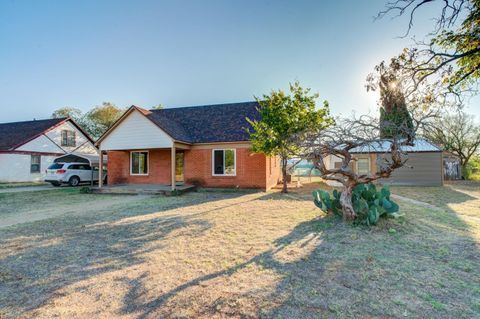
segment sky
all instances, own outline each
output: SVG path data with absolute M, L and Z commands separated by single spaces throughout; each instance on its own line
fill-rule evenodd
M 107 1 L 1 0 L 0 5 L 0 122 L 6 122 L 48 118 L 55 109 L 66 106 L 80 108 L 83 112 L 107 100 L 123 108 L 134 104 L 148 109 L 161 103 L 165 107 L 173 107 L 250 101 L 275 89 L 287 89 L 288 83 L 296 80 L 320 94 L 320 100 L 328 100 L 333 114 L 348 116 L 354 110 L 357 114 L 377 111 L 378 93 L 365 91 L 365 80 L 376 64 L 399 53 L 403 47 L 412 45 L 412 38 L 401 38 L 407 27 L 406 17 L 381 19 L 374 21 L 374 16 L 384 7 L 387 0 L 287 1 L 235 0 Z M 432 12 L 423 10 L 417 20 L 411 35 L 420 40 L 433 28 Z M 466 110 L 480 117 L 480 108 L 469 105 Z

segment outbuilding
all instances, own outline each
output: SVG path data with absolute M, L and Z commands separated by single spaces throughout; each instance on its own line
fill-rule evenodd
M 390 178 L 384 179 L 379 179 L 379 183 L 394 185 L 433 186 L 443 186 L 443 156 L 442 149 L 428 140 L 419 138 L 414 141 L 414 146 L 404 146 L 402 150 L 407 154 L 408 158 L 406 164 L 393 172 Z M 384 159 L 388 159 L 390 144 L 387 140 L 376 144 L 357 148 L 351 151 L 355 160 L 352 166 L 352 170 L 359 174 L 369 174 L 376 171 Z M 328 160 L 327 166 L 334 167 L 341 165 L 341 158 L 331 157 Z

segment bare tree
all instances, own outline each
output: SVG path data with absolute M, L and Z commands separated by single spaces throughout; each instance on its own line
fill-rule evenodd
M 358 118 L 354 117 L 335 120 L 337 125 L 315 132 L 308 133 L 301 140 L 306 141 L 301 149 L 307 150 L 303 157 L 313 162 L 314 167 L 321 172 L 323 179 L 339 182 L 342 186 L 340 201 L 344 220 L 354 220 L 357 215 L 352 204 L 352 194 L 355 186 L 372 182 L 382 178 L 389 178 L 393 171 L 405 165 L 408 160 L 408 148 L 414 146 L 416 133 L 420 130 L 425 130 L 425 126 L 438 112 L 446 101 L 435 98 L 436 86 L 425 82 L 409 95 L 405 91 L 413 84 L 412 80 L 399 65 L 398 60 L 394 58 L 388 65 L 384 61 L 376 67 L 374 72 L 367 79 L 367 90 L 379 91 L 380 95 L 379 105 L 380 109 L 380 117 L 364 115 Z M 359 174 L 353 171 L 352 164 L 356 160 L 352 154 L 359 151 L 366 153 L 381 153 L 377 158 L 377 171 L 366 174 Z M 340 167 L 332 167 L 327 164 L 331 156 L 341 159 Z
M 340 201 L 344 220 L 353 220 L 357 216 L 352 205 L 352 197 L 353 189 L 356 185 L 368 183 L 383 178 L 388 178 L 394 170 L 404 166 L 408 159 L 406 147 L 415 145 L 410 127 L 404 127 L 409 133 L 406 138 L 401 135 L 396 135 L 389 138 L 379 138 L 380 130 L 384 128 L 385 123 L 380 123 L 378 118 L 365 115 L 358 118 L 346 119 L 338 119 L 336 126 L 311 134 L 306 140 L 304 147 L 308 150 L 303 157 L 312 161 L 314 166 L 322 173 L 322 179 L 339 182 L 342 186 Z M 352 152 L 360 150 L 366 152 L 383 152 L 384 156 L 380 156 L 377 164 L 378 170 L 366 175 L 357 174 L 352 169 L 352 163 L 356 161 Z M 332 155 L 342 160 L 340 167 L 330 167 L 326 164 Z
M 429 139 L 442 146 L 446 150 L 458 156 L 464 172 L 465 167 L 473 156 L 477 153 L 480 148 L 480 125 L 475 122 L 473 116 L 462 111 L 459 111 L 455 113 L 448 113 L 434 121 L 431 129 L 426 131 L 425 134 Z

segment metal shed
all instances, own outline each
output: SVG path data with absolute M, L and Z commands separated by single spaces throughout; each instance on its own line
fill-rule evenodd
M 443 160 L 442 149 L 436 145 L 425 139 L 416 139 L 413 146 L 406 146 L 402 149 L 408 154 L 408 159 L 405 166 L 398 169 L 393 172 L 390 178 L 386 179 L 382 179 L 378 182 L 397 185 L 432 186 L 439 186 L 443 185 Z M 370 166 L 372 171 L 376 170 L 379 163 L 384 159 L 389 157 L 388 152 L 391 144 L 387 141 L 382 141 L 373 145 L 363 147 L 353 150 L 354 156 L 358 158 L 365 154 L 370 154 L 371 161 Z

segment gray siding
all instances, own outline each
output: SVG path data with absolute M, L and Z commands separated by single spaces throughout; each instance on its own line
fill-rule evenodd
M 408 153 L 408 160 L 405 166 L 394 171 L 391 177 L 387 179 L 381 179 L 380 182 L 395 185 L 407 185 L 430 186 L 441 186 L 443 183 L 442 175 L 443 173 L 442 152 L 419 152 L 417 153 Z

